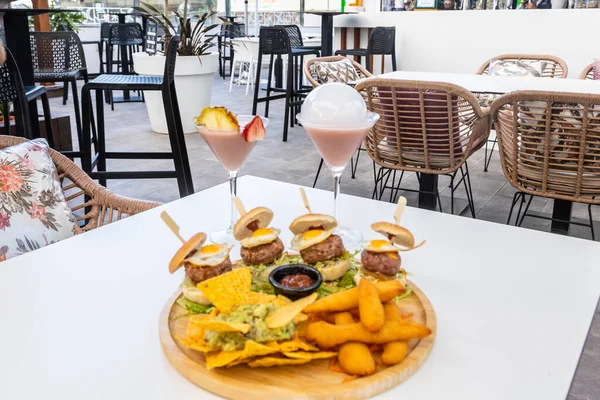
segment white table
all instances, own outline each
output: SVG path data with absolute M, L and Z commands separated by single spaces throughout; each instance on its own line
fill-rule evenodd
M 502 94 L 518 90 L 554 91 L 585 94 L 600 94 L 600 80 L 561 79 L 551 78 L 523 77 L 511 77 L 453 73 L 429 72 L 397 71 L 378 75 L 378 77 L 392 79 L 418 80 L 432 82 L 446 82 L 455 84 L 463 87 L 472 92 L 479 93 L 491 93 Z
M 228 185 L 222 184 L 178 201 L 0 264 L 0 399 L 97 400 L 116 399 L 203 399 L 215 397 L 188 382 L 173 369 L 162 353 L 158 335 L 159 311 L 182 280 L 183 270 L 169 276 L 167 264 L 180 244 L 159 218 L 160 211 L 165 208 L 180 225 L 185 238 L 200 230 L 208 232 L 228 225 Z M 415 375 L 378 399 L 458 399 L 462 400 L 527 399 L 565 399 L 600 293 L 599 243 L 407 207 L 402 223 L 411 229 L 418 240 L 429 240 L 423 248 L 403 255 L 403 265 L 431 300 L 437 315 L 437 339 L 430 357 Z M 272 225 L 282 228 L 282 240 L 288 244 L 292 234 L 286 229 L 292 219 L 305 212 L 296 186 L 252 177 L 239 179 L 239 193 L 247 208 L 263 205 L 271 207 L 276 214 Z M 342 195 L 341 206 L 342 223 L 361 230 L 368 239 L 378 237 L 369 227 L 372 222 L 391 219 L 395 205 Z M 332 212 L 332 193 L 306 187 L 314 212 Z

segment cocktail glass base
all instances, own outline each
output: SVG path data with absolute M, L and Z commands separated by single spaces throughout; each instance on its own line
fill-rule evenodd
M 222 244 L 227 244 L 233 246 L 237 244 L 237 242 L 234 237 L 232 231 L 228 230 L 220 230 L 222 231 L 217 231 L 213 232 L 210 234 L 210 238 L 213 243 Z
M 354 229 L 342 226 L 338 226 L 334 232 L 334 234 L 338 235 L 342 240 L 346 249 L 356 249 L 360 247 L 362 243 L 363 236 L 360 232 Z

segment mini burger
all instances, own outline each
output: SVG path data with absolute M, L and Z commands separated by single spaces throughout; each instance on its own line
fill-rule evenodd
M 273 218 L 273 213 L 270 209 L 263 207 L 259 207 L 249 211 L 240 218 L 236 223 L 233 230 L 233 236 L 241 243 L 241 256 L 244 264 L 251 267 L 254 279 L 260 282 L 268 282 L 268 278 L 271 271 L 278 265 L 284 253 L 284 246 L 279 237 L 280 230 L 269 226 Z
M 307 264 L 312 265 L 320 271 L 324 281 L 334 281 L 343 277 L 349 269 L 351 256 L 346 250 L 340 236 L 332 234 L 337 225 L 336 219 L 330 216 L 321 214 L 306 214 L 295 219 L 290 225 L 290 229 L 294 235 L 291 244 L 292 249 L 299 251 L 303 261 Z
M 414 237 L 410 231 L 398 225 L 386 222 L 378 222 L 371 225 L 372 229 L 386 237 L 387 240 L 372 240 L 363 244 L 364 251 L 361 254 L 361 262 L 364 275 L 372 277 L 376 280 L 386 280 L 397 279 L 405 281 L 405 272 L 401 267 L 401 258 L 399 252 L 414 249 Z M 401 246 L 402 248 L 396 247 Z
M 183 296 L 188 300 L 202 306 L 207 306 L 212 304 L 196 286 L 199 282 L 215 277 L 232 270 L 232 264 L 229 255 L 231 247 L 220 244 L 210 244 L 203 246 L 206 240 L 206 235 L 200 232 L 184 243 L 174 256 L 169 265 L 169 271 L 173 273 L 183 266 L 185 269 L 185 278 L 182 284 Z M 195 307 L 190 307 L 186 307 L 191 309 Z

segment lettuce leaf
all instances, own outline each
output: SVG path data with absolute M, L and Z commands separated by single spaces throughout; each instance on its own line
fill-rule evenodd
M 411 286 L 407 285 L 405 287 L 405 292 L 401 294 L 394 299 L 394 301 L 397 301 L 401 299 L 405 298 L 409 296 L 413 293 L 413 290 Z
M 255 292 L 260 292 L 262 293 L 274 295 L 275 293 L 273 286 L 270 283 L 266 282 L 261 282 L 254 280 L 253 279 L 251 286 L 251 290 Z
M 212 305 L 204 305 L 196 303 L 190 300 L 184 296 L 182 296 L 177 300 L 177 304 L 179 305 L 188 311 L 186 314 L 179 315 L 174 318 L 176 319 L 185 316 L 197 314 L 207 314 L 213 311 L 215 307 Z

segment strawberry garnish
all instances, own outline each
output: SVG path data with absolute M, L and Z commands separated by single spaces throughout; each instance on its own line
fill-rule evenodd
M 242 134 L 244 139 L 248 142 L 263 140 L 266 138 L 266 131 L 262 120 L 259 116 L 255 116 L 245 127 Z

